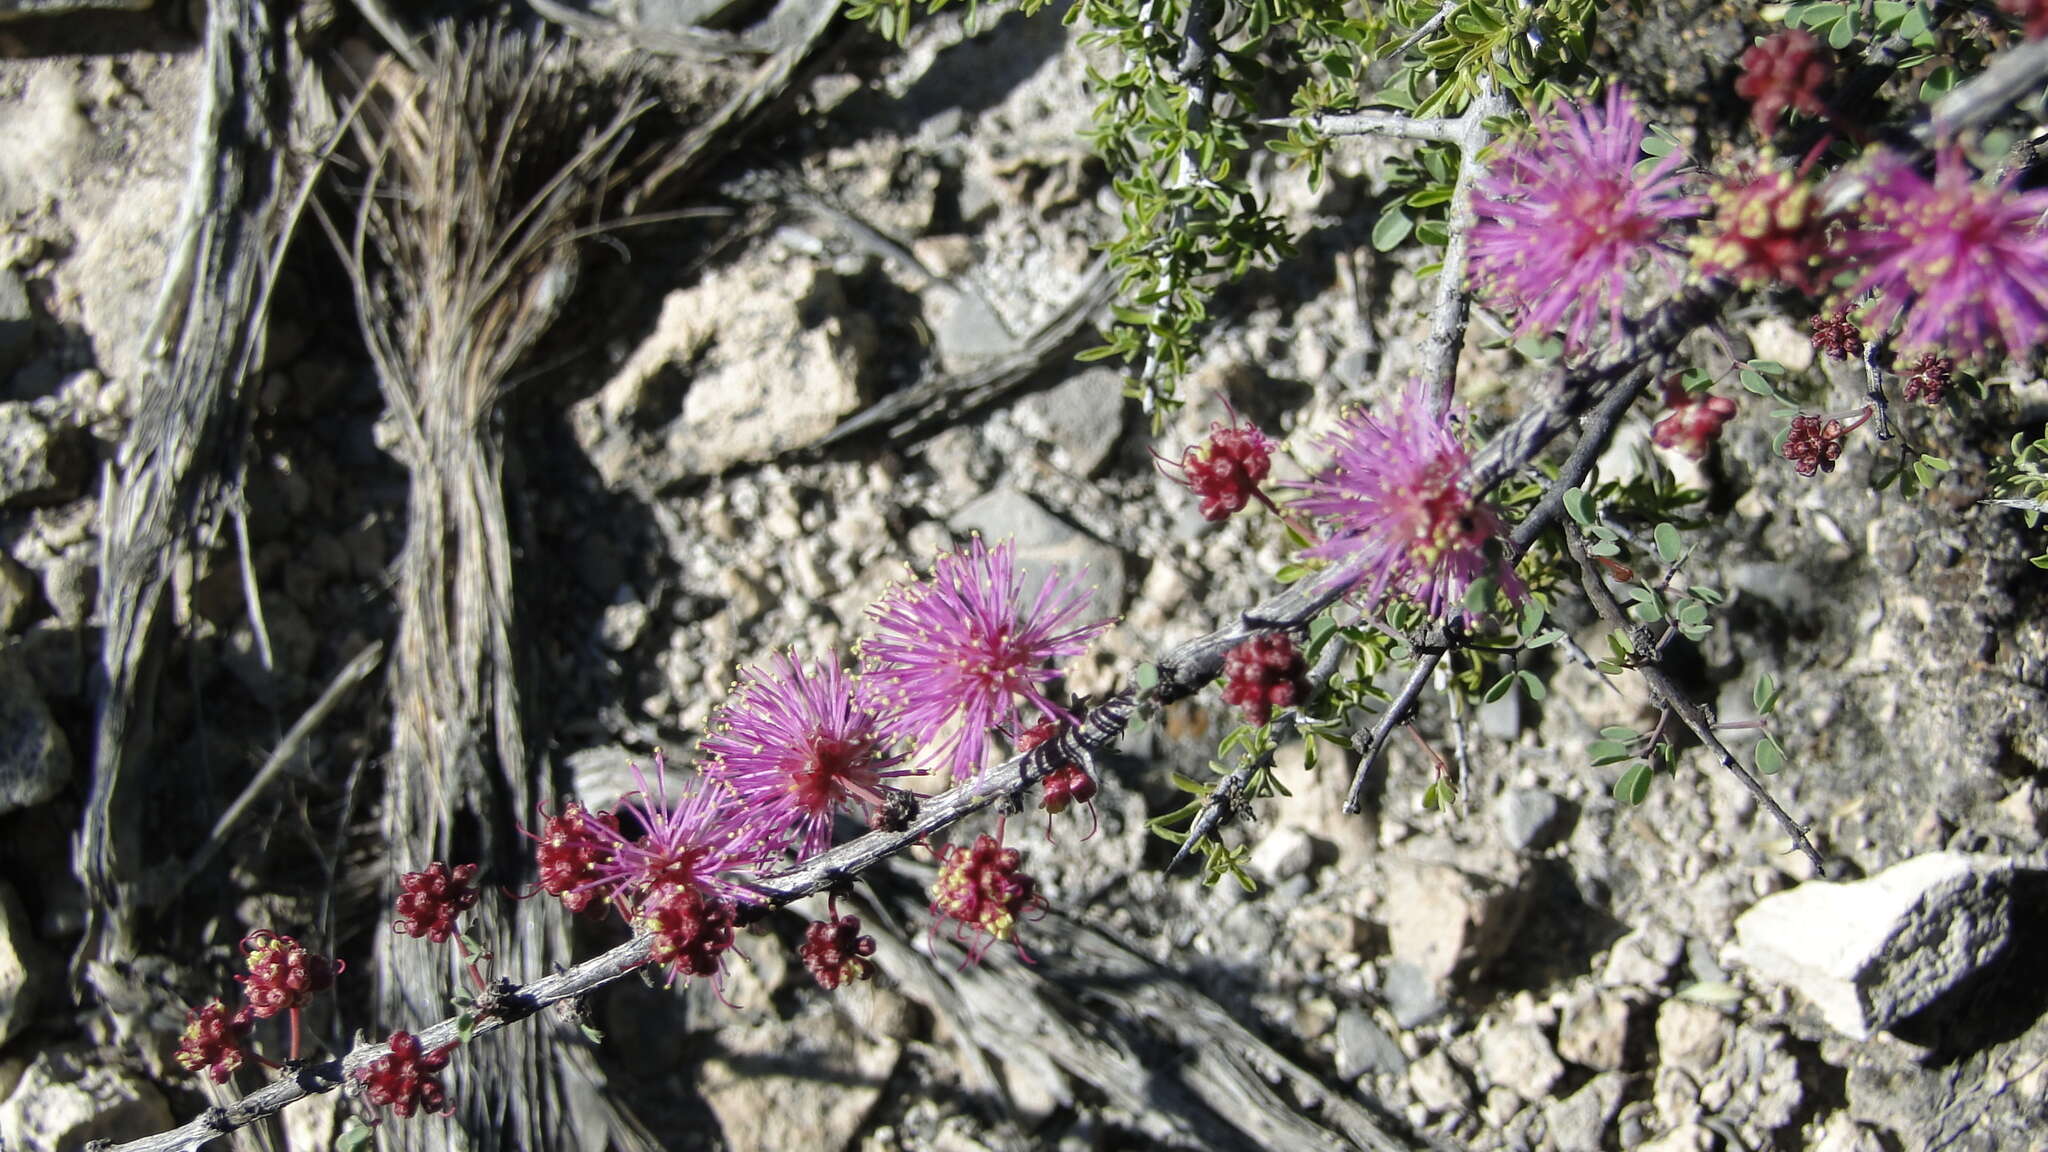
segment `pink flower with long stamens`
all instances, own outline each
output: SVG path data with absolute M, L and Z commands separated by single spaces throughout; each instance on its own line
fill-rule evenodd
M 1682 195 L 1677 171 L 1685 157 L 1677 150 L 1639 174 L 1645 128 L 1632 100 L 1617 87 L 1610 87 L 1602 105 L 1575 107 L 1560 103 L 1550 118 L 1500 147 L 1475 185 L 1476 223 L 1470 234 L 1470 279 L 1492 306 L 1517 317 L 1517 335 L 1561 334 L 1568 351 L 1584 350 L 1604 326 L 1607 339 L 1619 338 L 1632 271 L 1645 266 L 1664 271 L 1675 284 L 1682 268 L 1682 254 L 1669 232 L 1671 223 L 1704 212 L 1705 201 Z
M 1048 663 L 1078 654 L 1114 621 L 1074 625 L 1087 603 L 1087 591 L 1049 575 L 1026 608 L 1023 585 L 1009 540 L 991 550 L 976 536 L 963 551 L 939 557 L 928 580 L 895 588 L 868 611 L 876 630 L 861 647 L 865 685 L 880 704 L 892 710 L 891 732 L 916 742 L 915 764 L 921 771 L 944 766 L 955 780 L 977 776 L 986 764 L 993 733 L 1024 728 L 1023 703 L 1047 717 L 1073 719 L 1044 693 L 1043 687 L 1059 675 Z
M 1875 335 L 1900 320 L 1899 348 L 1912 351 L 1941 351 L 1960 357 L 2021 356 L 2048 338 L 2048 235 L 2038 224 L 2048 212 L 2048 190 L 2017 191 L 2017 172 L 1992 185 L 1973 180 L 1959 149 L 1939 150 L 1932 182 L 1902 157 L 1882 153 L 1866 169 L 1867 189 L 1859 209 L 1860 225 L 1841 236 L 1834 247 L 1841 268 L 1858 276 L 1847 299 L 1874 293 L 1877 297 L 1862 317 L 1866 331 Z
M 598 863 L 589 887 L 612 898 L 631 914 L 650 890 L 666 884 L 700 888 L 707 896 L 738 901 L 749 899 L 745 887 L 731 879 L 731 874 L 750 871 L 777 850 L 764 829 L 746 822 L 731 786 L 715 778 L 701 777 L 672 801 L 667 793 L 665 756 L 656 751 L 653 789 L 637 764 L 631 765 L 638 790 L 622 800 L 618 811 L 639 827 L 637 836 L 621 820 L 618 827 L 592 821 L 586 831 L 609 844 L 611 858 Z
M 836 659 L 805 665 L 778 653 L 767 668 L 746 668 L 744 683 L 716 716 L 717 731 L 703 740 L 698 749 L 709 760 L 704 770 L 732 787 L 743 820 L 760 827 L 776 843 L 794 840 L 800 855 L 808 857 L 830 846 L 834 814 L 851 809 L 865 815 L 884 802 L 884 779 L 905 773 L 891 770 L 905 758 L 892 752 L 884 716 L 861 697 L 855 679 L 844 672 Z
M 1361 409 L 1348 413 L 1320 443 L 1332 462 L 1318 477 L 1291 485 L 1305 491 L 1292 506 L 1329 521 L 1326 541 L 1303 554 L 1339 562 L 1364 560 L 1366 600 L 1376 603 L 1391 591 L 1405 592 L 1438 620 L 1458 609 L 1472 583 L 1484 575 L 1494 575 L 1511 598 L 1519 599 L 1525 590 L 1497 546 L 1504 528 L 1496 511 L 1467 487 L 1469 455 L 1451 413 L 1436 414 L 1427 386 L 1416 380 L 1382 417 Z

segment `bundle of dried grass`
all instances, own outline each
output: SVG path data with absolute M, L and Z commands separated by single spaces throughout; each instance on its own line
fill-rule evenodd
M 408 538 L 395 574 L 399 622 L 390 681 L 395 718 L 383 809 L 393 876 L 436 859 L 485 859 L 506 873 L 522 857 L 514 825 L 544 794 L 522 721 L 512 555 L 502 483 L 504 453 L 497 409 L 512 371 L 558 316 L 575 278 L 578 240 L 595 229 L 643 102 L 581 86 L 566 52 L 500 26 L 460 35 L 444 30 L 428 43 L 429 66 L 419 74 L 392 64 L 372 76 L 357 122 L 357 140 L 369 168 L 351 231 L 331 227 L 352 276 L 363 328 L 398 435 L 393 449 L 410 473 Z M 454 1093 L 463 1124 L 395 1124 L 387 1134 L 412 1147 L 588 1148 L 593 1122 L 635 1142 L 593 1088 L 598 1074 L 585 1048 L 561 1041 L 554 1027 L 531 1027 L 470 1050 Z M 454 953 L 385 934 L 380 949 L 380 1026 L 401 1027 L 443 1015 L 458 963 Z M 500 971 L 540 974 L 570 960 L 566 925 L 553 901 L 532 901 L 479 927 Z

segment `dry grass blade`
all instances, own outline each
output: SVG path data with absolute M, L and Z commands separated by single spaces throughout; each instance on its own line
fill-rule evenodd
M 522 855 L 513 825 L 544 793 L 522 718 L 511 544 L 502 482 L 504 451 L 497 410 L 512 372 L 556 318 L 573 287 L 579 238 L 596 226 L 643 102 L 585 90 L 561 48 L 489 26 L 459 38 L 445 29 L 429 43 L 430 66 L 419 74 L 389 66 L 374 74 L 355 129 L 368 169 L 351 235 L 331 229 L 350 269 L 364 332 L 398 436 L 393 448 L 410 473 L 408 538 L 396 571 L 399 623 L 392 664 L 393 746 L 386 776 L 385 836 L 398 850 L 390 878 L 436 859 L 481 858 L 506 874 Z M 553 1032 L 532 1028 L 506 1044 L 479 1049 L 455 1092 L 469 1140 L 440 1125 L 399 1125 L 392 1133 L 409 1147 L 473 1146 L 546 1149 L 572 1144 L 572 1096 L 593 1070 L 553 1050 Z M 430 952 L 386 934 L 379 956 L 381 1019 L 393 1025 L 439 1016 L 457 962 L 452 949 Z M 505 971 L 544 972 L 571 959 L 560 909 L 538 901 L 479 926 L 482 941 Z
M 288 89 L 281 83 L 287 48 L 267 4 L 217 2 L 207 23 L 202 98 L 186 195 L 145 354 L 145 378 L 134 391 L 142 398 L 134 429 L 109 475 L 103 508 L 100 613 L 105 622 L 92 783 L 76 866 L 90 893 L 89 929 L 77 955 L 81 963 L 136 954 L 135 916 L 149 900 L 152 863 L 143 852 L 142 829 L 155 685 L 166 637 L 164 605 L 172 570 L 216 529 L 233 422 L 249 371 L 262 355 L 265 309 L 279 248 L 290 234 L 292 178 L 279 128 L 290 121 Z

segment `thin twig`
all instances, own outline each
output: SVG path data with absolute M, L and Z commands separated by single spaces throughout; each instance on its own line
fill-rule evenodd
M 1196 144 L 1208 128 L 1215 83 L 1209 66 L 1215 52 L 1213 29 L 1222 7 L 1220 0 L 1191 0 L 1181 32 L 1182 51 L 1175 65 L 1176 81 L 1186 88 L 1184 141 L 1173 172 L 1164 185 L 1169 193 L 1193 187 L 1204 178 Z M 1159 354 L 1164 340 L 1159 324 L 1149 330 L 1137 373 L 1140 404 L 1148 419 L 1154 415 L 1151 385 L 1159 370 Z M 1152 292 L 1159 314 L 1172 307 L 1177 293 L 1178 259 L 1169 253 Z M 1185 230 L 1190 212 L 1183 204 L 1174 208 L 1162 235 L 1172 236 Z
M 1447 118 L 1420 118 L 1405 114 L 1362 110 L 1349 112 L 1319 112 L 1302 116 L 1265 119 L 1260 122 L 1263 126 L 1286 129 L 1302 127 L 1327 137 L 1370 135 L 1429 142 L 1455 142 L 1459 137 L 1461 121 Z
M 1712 718 L 1668 677 L 1645 630 L 1633 625 L 1607 585 L 1576 526 L 1564 525 L 1567 546 L 1580 567 L 1580 584 L 1603 620 L 1631 635 L 1636 669 L 1643 677 L 1658 704 L 1673 711 L 1727 771 L 1734 775 L 1767 811 L 1814 866 L 1817 875 L 1826 875 L 1825 862 L 1807 837 L 1804 828 L 1777 803 L 1760 781 L 1731 754 L 1716 736 Z
M 218 819 L 207 839 L 193 854 L 173 884 L 171 895 L 181 890 L 208 865 L 251 806 L 293 760 L 308 737 L 340 704 L 348 692 L 368 676 L 381 661 L 383 649 L 382 641 L 374 641 L 348 662 L 287 732 L 236 799 Z
M 1448 411 L 1455 388 L 1457 366 L 1470 313 L 1471 292 L 1465 282 L 1470 244 L 1469 234 L 1476 222 L 1473 188 L 1483 168 L 1479 155 L 1492 138 L 1485 122 L 1508 112 L 1508 101 L 1490 75 L 1481 76 L 1479 92 L 1457 123 L 1456 139 L 1461 157 L 1447 216 L 1448 240 L 1437 278 L 1430 333 L 1422 349 L 1420 371 L 1430 386 L 1434 412 Z
M 1089 709 L 1078 727 L 1067 727 L 1055 738 L 923 803 L 916 818 L 903 830 L 873 832 L 807 860 L 790 871 L 751 884 L 761 906 L 774 908 L 835 886 L 937 832 L 1036 783 L 1061 764 L 1114 749 L 1134 713 L 1134 695 L 1127 690 Z M 277 1113 L 294 1102 L 338 1088 L 389 1051 L 388 1044 L 362 1042 L 337 1059 L 309 1065 L 246 1096 L 230 1106 L 210 1111 L 178 1128 L 116 1146 L 104 1152 L 190 1152 L 219 1137 Z M 650 959 L 650 938 L 640 936 L 568 969 L 521 986 L 503 980 L 491 992 L 499 1011 L 467 1014 L 473 1038 L 488 1035 L 555 1004 L 571 1001 L 646 965 Z M 415 1032 L 425 1051 L 461 1042 L 462 1017 L 451 1017 Z
M 1170 873 L 1186 859 L 1197 845 L 1220 827 L 1254 773 L 1272 765 L 1278 747 L 1292 739 L 1298 730 L 1299 709 L 1290 709 L 1272 720 L 1270 728 L 1271 748 L 1255 757 L 1248 757 L 1237 768 L 1220 780 L 1205 798 L 1186 835 L 1166 869 Z M 1351 645 L 1341 634 L 1332 637 L 1307 675 L 1308 689 L 1303 704 L 1317 695 L 1328 682 Z

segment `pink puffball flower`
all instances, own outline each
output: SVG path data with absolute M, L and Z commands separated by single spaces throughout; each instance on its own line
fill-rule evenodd
M 1959 150 L 1952 147 L 1939 150 L 1932 182 L 1903 158 L 1883 152 L 1866 168 L 1867 189 L 1858 212 L 1859 225 L 1844 234 L 1835 247 L 1843 268 L 1857 276 L 1848 298 L 1877 294 L 1862 318 L 1867 333 L 1874 335 L 1901 321 L 1898 347 L 1908 351 L 1943 351 L 1960 358 L 2024 354 L 2048 337 L 2048 236 L 2039 225 L 2048 210 L 2048 190 L 2017 191 L 2013 175 L 1993 185 L 1974 181 Z
M 1610 87 L 1602 105 L 1573 107 L 1560 102 L 1550 118 L 1500 147 L 1475 185 L 1476 222 L 1470 234 L 1470 279 L 1491 306 L 1517 318 L 1517 336 L 1561 334 L 1568 352 L 1583 351 L 1600 332 L 1603 318 L 1607 340 L 1619 338 L 1631 273 L 1638 265 L 1660 268 L 1676 283 L 1683 266 L 1682 251 L 1669 234 L 1671 222 L 1700 215 L 1707 207 L 1702 199 L 1682 195 L 1677 171 L 1685 157 L 1676 150 L 1645 171 L 1637 172 L 1646 128 L 1632 100 L 1617 87 Z
M 765 667 L 746 668 L 742 686 L 719 711 L 716 731 L 704 739 L 698 750 L 709 759 L 706 771 L 731 786 L 745 820 L 762 828 L 775 843 L 794 840 L 801 856 L 809 857 L 831 846 L 833 815 L 853 807 L 865 812 L 883 803 L 883 778 L 903 773 L 890 771 L 904 756 L 892 753 L 884 716 L 861 698 L 856 681 L 833 659 L 806 665 L 780 653 Z
M 1525 590 L 1499 548 L 1504 526 L 1494 509 L 1468 488 L 1465 474 L 1470 458 L 1451 413 L 1436 413 L 1428 387 L 1417 380 L 1382 416 L 1359 408 L 1350 412 L 1319 442 L 1331 462 L 1316 478 L 1291 485 L 1305 491 L 1291 506 L 1327 521 L 1326 540 L 1303 554 L 1339 563 L 1363 562 L 1366 600 L 1376 604 L 1392 590 L 1408 594 L 1433 618 L 1442 619 L 1460 607 L 1469 587 L 1482 576 L 1493 575 L 1513 599 L 1520 599 Z
M 1050 575 L 1027 604 L 1010 540 L 990 550 L 978 536 L 961 551 L 939 557 L 928 580 L 896 587 L 868 610 L 875 629 L 861 647 L 865 684 L 876 701 L 893 712 L 892 733 L 915 741 L 918 771 L 944 767 L 956 781 L 978 776 L 987 763 L 991 736 L 1002 728 L 1017 731 L 1025 727 L 1021 705 L 1028 704 L 1047 717 L 1072 720 L 1042 689 L 1059 675 L 1048 663 L 1079 654 L 1114 621 L 1074 624 L 1089 600 L 1087 590 Z
M 610 842 L 611 859 L 598 863 L 591 887 L 604 892 L 631 915 L 649 891 L 665 884 L 695 887 L 710 897 L 747 901 L 748 891 L 729 877 L 732 873 L 749 871 L 766 860 L 775 848 L 764 829 L 747 822 L 731 786 L 715 778 L 701 777 L 671 801 L 665 784 L 666 758 L 657 750 L 653 789 L 637 764 L 631 766 L 638 790 L 622 800 L 617 812 L 639 826 L 637 837 L 625 819 L 616 827 L 592 821 L 587 831 Z

